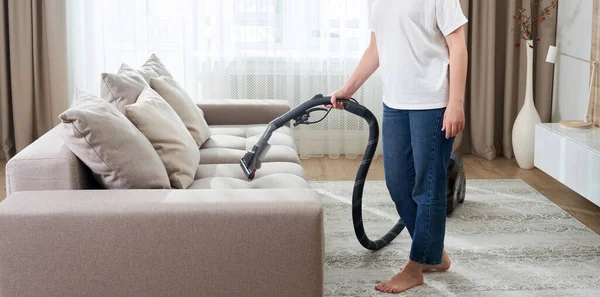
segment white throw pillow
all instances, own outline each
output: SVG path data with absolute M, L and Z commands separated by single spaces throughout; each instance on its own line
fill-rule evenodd
M 165 76 L 158 78 L 150 78 L 150 87 L 155 90 L 160 96 L 166 100 L 169 104 L 177 113 L 194 139 L 198 148 L 200 148 L 211 136 L 211 131 L 206 121 L 205 121 L 203 112 L 196 104 L 182 86 L 177 83 L 174 79 Z
M 173 188 L 182 189 L 188 188 L 194 180 L 195 176 L 200 160 L 200 152 L 192 136 L 188 131 L 184 124 L 175 111 L 157 92 L 147 86 L 142 92 L 136 102 L 125 107 L 125 115 L 146 137 L 152 144 L 154 148 L 160 157 L 166 169 Z
M 167 189 L 171 188 L 166 169 L 158 155 L 149 141 L 130 121 L 111 104 L 100 98 L 77 88 L 75 92 L 74 101 L 71 107 L 59 116 L 64 126 L 61 136 L 65 144 L 91 171 L 96 180 L 106 189 Z
M 142 75 L 137 71 L 127 64 L 123 63 L 117 73 L 102 73 L 101 78 L 102 78 L 101 89 L 101 98 L 112 104 L 123 114 L 126 106 L 135 103 L 144 88 L 148 86 L 148 84 Z

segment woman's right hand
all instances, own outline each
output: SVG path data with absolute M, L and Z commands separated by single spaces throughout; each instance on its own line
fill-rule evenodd
M 344 108 L 343 104 L 342 103 L 337 101 L 339 99 L 349 99 L 352 97 L 352 93 L 348 91 L 344 88 L 340 88 L 340 89 L 334 92 L 330 95 L 331 99 L 331 104 L 327 106 L 329 107 L 333 107 L 340 110 Z

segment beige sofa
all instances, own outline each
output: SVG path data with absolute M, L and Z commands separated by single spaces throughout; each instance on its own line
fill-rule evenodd
M 291 108 L 284 100 L 227 100 L 223 101 L 207 101 L 200 104 L 213 135 L 201 148 L 201 159 L 195 180 L 187 190 L 101 190 L 88 169 L 64 144 L 60 136 L 62 125 L 57 126 L 10 160 L 6 166 L 7 198 L 0 205 L 0 297 L 51 296 L 323 296 L 323 213 L 317 193 L 309 188 L 304 171 L 300 164 L 291 128 L 284 127 L 276 132 L 271 139 L 272 147 L 253 181 L 247 182 L 238 163 L 247 149 L 254 145 L 270 121 Z

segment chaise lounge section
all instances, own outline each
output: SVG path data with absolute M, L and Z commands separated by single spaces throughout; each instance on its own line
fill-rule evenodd
M 247 150 L 257 141 L 270 121 L 288 111 L 290 107 L 284 100 L 219 100 L 204 101 L 198 105 L 204 114 L 212 135 L 200 148 L 200 162 L 194 181 L 187 189 L 103 189 L 93 177 L 90 169 L 67 148 L 60 135 L 64 126 L 58 125 L 10 160 L 6 167 L 7 198 L 0 204 L 0 295 L 4 297 L 34 296 L 322 296 L 324 251 L 323 212 L 317 193 L 309 187 L 295 147 L 292 129 L 286 127 L 278 130 L 271 139 L 272 147 L 254 181 L 247 181 L 238 163 Z

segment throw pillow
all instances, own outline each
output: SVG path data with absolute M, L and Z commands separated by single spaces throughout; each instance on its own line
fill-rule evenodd
M 148 59 L 141 67 L 132 69 L 142 76 L 146 83 L 149 83 L 150 78 L 164 76 L 172 78 L 171 74 L 162 62 L 156 55 L 157 54 L 152 54 Z
M 154 77 L 159 77 L 158 73 L 152 69 L 147 67 L 142 67 L 135 69 L 144 79 L 147 82 L 145 83 L 149 83 L 150 79 Z
M 165 77 L 173 78 L 172 74 L 170 73 L 163 63 L 157 56 L 157 55 L 153 53 L 148 59 L 141 67 L 142 71 L 149 71 L 154 72 L 158 75 L 154 76 L 148 76 L 150 77 L 167 76 Z
M 117 73 L 102 73 L 101 94 L 101 98 L 114 105 L 123 114 L 125 110 L 125 106 L 135 103 L 142 91 L 148 84 L 142 75 L 130 66 L 124 63 L 123 63 Z
M 200 148 L 211 136 L 211 131 L 206 121 L 205 121 L 203 112 L 194 102 L 182 86 L 177 83 L 174 79 L 165 76 L 158 78 L 150 78 L 150 87 L 155 90 L 162 98 L 166 100 L 179 116 L 194 139 L 198 148 Z
M 100 185 L 107 189 L 170 189 L 170 184 L 166 169 L 150 142 L 129 120 L 112 105 L 99 97 L 90 94 L 80 89 L 76 89 L 73 104 L 69 109 L 59 115 L 64 127 L 61 136 L 66 145 L 83 163 L 87 165 Z
M 175 111 L 157 92 L 146 86 L 135 103 L 125 107 L 125 115 L 146 137 L 152 144 L 166 168 L 171 184 L 172 188 L 184 189 L 190 186 L 194 179 L 200 160 L 200 152 L 193 138 L 186 128 L 184 124 Z

